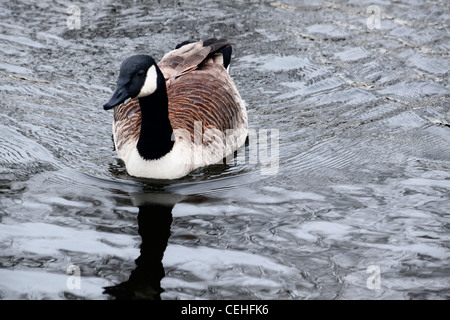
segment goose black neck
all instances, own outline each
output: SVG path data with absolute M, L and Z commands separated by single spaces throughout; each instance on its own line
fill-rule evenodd
M 139 139 L 137 145 L 137 150 L 142 157 L 147 160 L 153 160 L 161 158 L 168 153 L 172 149 L 174 142 L 172 139 L 172 135 L 173 131 L 169 120 L 168 111 L 168 99 L 164 81 L 154 93 L 148 96 L 139 98 L 139 101 L 141 109 L 141 130 Z

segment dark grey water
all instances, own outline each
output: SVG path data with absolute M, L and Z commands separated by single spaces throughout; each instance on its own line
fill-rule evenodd
M 76 30 L 76 10 L 68 12 L 71 1 L 1 1 L 0 11 L 0 299 L 75 299 L 149 298 L 176 299 L 450 299 L 450 241 L 449 237 L 450 191 L 450 6 L 447 1 L 307 1 L 207 1 L 123 1 L 77 2 L 80 25 Z M 259 136 L 267 129 L 269 139 L 279 132 L 277 161 L 264 165 L 260 153 L 257 161 L 208 167 L 179 180 L 159 183 L 128 178 L 113 149 L 111 138 L 112 113 L 101 108 L 112 92 L 121 61 L 134 53 L 152 54 L 157 60 L 182 40 L 213 37 L 227 37 L 236 44 L 230 72 L 248 106 L 250 131 Z M 378 30 L 376 11 L 366 11 L 371 4 L 380 10 Z

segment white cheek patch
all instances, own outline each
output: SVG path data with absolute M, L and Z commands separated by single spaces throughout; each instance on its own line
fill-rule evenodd
M 154 65 L 148 69 L 146 77 L 144 84 L 139 93 L 137 96 L 138 98 L 143 97 L 150 95 L 156 91 L 157 87 L 157 74 L 155 66 Z

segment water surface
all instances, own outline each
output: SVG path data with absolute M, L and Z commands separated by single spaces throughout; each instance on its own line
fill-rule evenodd
M 389 3 L 382 1 L 258 1 L 171 1 L 79 2 L 80 29 L 70 29 L 67 23 L 69 1 L 16 1 L 0 4 L 0 299 L 113 299 L 118 298 L 177 299 L 448 299 L 450 283 L 449 260 L 450 167 L 449 6 L 446 1 Z M 111 137 L 112 112 L 105 112 L 102 107 L 113 91 L 121 60 L 135 53 L 151 54 L 157 61 L 180 41 L 224 36 L 236 44 L 230 72 L 248 106 L 249 127 L 255 134 L 279 132 L 278 164 L 268 174 L 260 160 L 246 163 L 220 164 L 195 171 L 181 180 L 156 182 L 129 177 L 114 152 Z M 382 12 L 380 30 L 367 27 L 367 6 L 378 5 Z M 379 288 L 372 279 L 368 267 L 375 266 L 379 272 Z M 79 278 L 66 272 L 79 269 Z

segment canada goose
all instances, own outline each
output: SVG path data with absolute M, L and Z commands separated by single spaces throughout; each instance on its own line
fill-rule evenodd
M 173 179 L 180 178 L 197 168 L 216 163 L 233 153 L 244 144 L 247 136 L 247 114 L 245 104 L 227 70 L 231 59 L 232 47 L 226 39 L 213 38 L 204 41 L 180 43 L 175 49 L 165 54 L 158 64 L 149 55 L 137 55 L 129 57 L 122 63 L 116 89 L 111 98 L 104 106 L 105 111 L 114 107 L 113 134 L 114 144 L 118 155 L 124 162 L 128 173 L 132 176 L 159 179 Z

